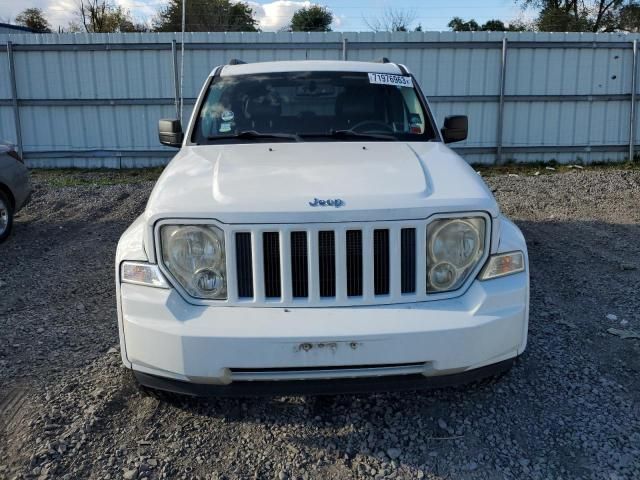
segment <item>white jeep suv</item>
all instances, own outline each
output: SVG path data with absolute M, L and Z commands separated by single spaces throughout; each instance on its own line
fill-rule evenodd
M 178 120 L 160 120 L 160 142 L 181 148 L 157 181 L 144 212 L 121 237 L 115 261 L 121 360 L 144 386 L 192 395 L 222 395 L 354 392 L 449 385 L 506 371 L 526 347 L 529 299 L 528 259 L 525 241 L 519 229 L 501 214 L 495 199 L 480 177 L 445 144 L 467 137 L 467 117 L 448 117 L 439 131 L 427 102 L 408 68 L 384 60 L 380 62 L 320 61 L 292 61 L 245 64 L 237 60 L 214 69 L 204 85 L 184 134 Z

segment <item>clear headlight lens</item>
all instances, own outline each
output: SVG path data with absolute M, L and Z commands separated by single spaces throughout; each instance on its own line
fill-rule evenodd
M 208 299 L 226 299 L 227 294 L 226 279 L 226 262 L 225 257 L 224 234 L 220 229 L 214 226 L 180 225 L 166 225 L 161 228 L 161 246 L 163 262 L 165 266 L 185 290 L 194 297 Z
M 428 292 L 441 292 L 453 290 L 459 288 L 484 255 L 485 247 L 485 220 L 479 216 L 469 218 L 462 218 L 437 220 L 431 223 L 428 228 L 428 257 L 427 261 L 428 273 Z

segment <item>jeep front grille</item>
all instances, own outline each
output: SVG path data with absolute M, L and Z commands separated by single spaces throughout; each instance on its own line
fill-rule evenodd
M 246 230 L 227 232 L 228 264 L 236 266 L 234 270 L 228 270 L 229 302 L 237 303 L 296 305 L 334 305 L 383 304 L 426 299 L 426 221 L 416 222 L 400 222 L 274 226 L 255 226 Z
M 348 297 L 354 297 L 361 296 L 363 292 L 363 283 L 362 279 L 363 265 L 362 242 L 362 230 L 348 230 L 346 233 L 346 267 L 347 279 L 346 284 Z
M 401 283 L 401 291 L 403 294 L 415 292 L 416 290 L 416 228 L 403 228 L 401 231 L 401 270 L 402 274 Z
M 246 298 L 253 297 L 252 261 L 251 238 L 251 233 L 242 232 L 236 234 L 236 268 L 238 296 L 242 298 Z
M 308 257 L 307 234 L 305 231 L 295 231 L 291 233 L 291 268 L 292 290 L 292 296 L 295 298 L 308 298 Z

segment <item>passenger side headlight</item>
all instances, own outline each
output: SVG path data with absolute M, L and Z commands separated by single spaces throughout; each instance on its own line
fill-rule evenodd
M 161 228 L 161 248 L 163 264 L 178 282 L 192 297 L 221 300 L 227 297 L 225 248 L 223 232 L 215 226 L 195 225 L 166 225 Z
M 485 220 L 480 217 L 445 219 L 433 221 L 428 227 L 428 256 L 427 260 L 428 280 L 427 290 L 432 293 L 450 291 L 459 288 L 466 280 L 471 272 L 483 257 L 485 252 Z

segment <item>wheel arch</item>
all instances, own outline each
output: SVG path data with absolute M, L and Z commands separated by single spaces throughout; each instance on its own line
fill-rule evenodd
M 10 203 L 11 210 L 15 210 L 15 198 L 10 188 L 5 184 L 1 182 L 0 183 L 0 191 L 4 193 L 7 196 Z

